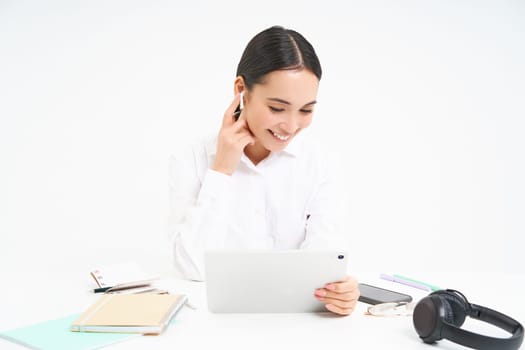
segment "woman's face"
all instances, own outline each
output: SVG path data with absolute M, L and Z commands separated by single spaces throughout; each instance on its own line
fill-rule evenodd
M 299 132 L 310 125 L 317 96 L 319 82 L 316 76 L 307 69 L 300 70 L 281 70 L 272 72 L 266 75 L 261 84 L 255 84 L 250 91 L 245 92 L 245 104 L 243 113 L 249 127 L 256 139 L 256 147 L 263 147 L 266 151 L 275 152 L 283 150 Z

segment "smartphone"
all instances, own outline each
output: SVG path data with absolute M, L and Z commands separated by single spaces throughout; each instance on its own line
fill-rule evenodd
M 359 284 L 360 294 L 359 301 L 374 305 L 382 303 L 393 302 L 411 302 L 413 298 L 409 295 L 378 287 L 366 284 L 361 283 Z

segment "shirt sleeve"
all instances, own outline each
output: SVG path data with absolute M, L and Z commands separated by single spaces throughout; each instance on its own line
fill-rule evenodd
M 203 165 L 203 175 L 199 176 L 199 163 L 205 163 L 205 158 L 198 160 L 198 155 L 193 149 L 188 156 L 172 156 L 170 160 L 170 204 L 169 233 L 174 255 L 175 265 L 185 278 L 193 280 L 204 280 L 204 251 L 208 249 L 223 248 L 228 226 L 228 213 L 231 206 L 231 188 L 233 184 L 230 176 L 210 169 Z
M 345 205 L 346 199 L 342 190 L 339 167 L 333 152 L 331 157 L 326 156 L 328 152 L 319 153 L 317 159 L 317 170 L 318 174 L 312 196 L 308 203 L 305 240 L 301 244 L 300 249 L 311 249 L 322 250 L 327 249 L 342 250 L 348 252 L 349 245 L 344 231 L 343 218 L 343 212 Z

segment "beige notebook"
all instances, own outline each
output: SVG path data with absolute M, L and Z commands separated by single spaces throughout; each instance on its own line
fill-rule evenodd
M 136 333 L 151 334 L 161 334 L 169 322 L 182 306 L 186 303 L 187 299 L 185 295 L 156 294 L 152 293 L 143 293 L 141 294 L 104 294 L 87 310 L 76 320 L 71 324 L 71 331 L 88 332 Z

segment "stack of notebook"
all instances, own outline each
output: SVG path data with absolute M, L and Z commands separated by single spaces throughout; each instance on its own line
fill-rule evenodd
M 154 293 L 142 293 L 140 294 L 104 294 L 87 310 L 77 319 L 71 324 L 71 330 L 79 332 L 95 332 L 128 333 L 157 334 L 161 334 L 171 319 L 180 309 L 186 303 L 187 297 L 183 295 L 158 294 Z
M 177 312 L 186 303 L 187 297 L 182 295 L 143 293 L 141 294 L 104 294 L 89 308 L 81 315 L 73 315 L 55 320 L 51 320 L 11 330 L 0 332 L 0 337 L 33 349 L 50 350 L 82 350 L 97 349 L 143 334 L 158 334 L 162 332 L 174 317 Z

